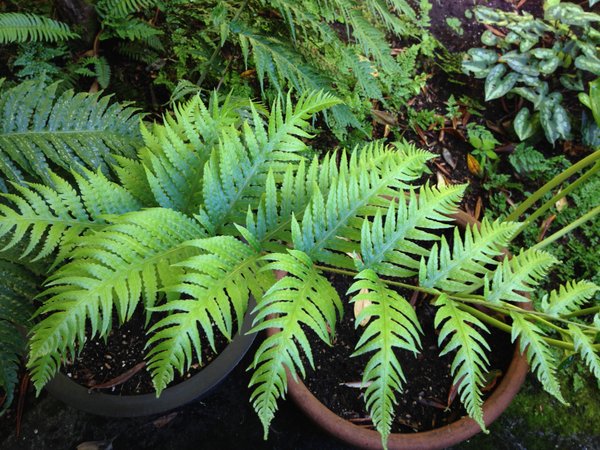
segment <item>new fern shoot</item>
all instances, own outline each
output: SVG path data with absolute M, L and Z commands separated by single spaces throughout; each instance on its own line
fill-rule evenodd
M 48 173 L 52 186 L 25 183 L 12 185 L 0 211 L 0 234 L 30 257 L 53 257 L 28 344 L 28 367 L 38 392 L 57 372 L 65 357 L 86 343 L 86 325 L 94 336 L 107 336 L 115 310 L 120 323 L 128 320 L 137 308 L 150 315 L 160 312 L 164 317 L 148 330 L 146 361 L 158 396 L 179 372 L 184 373 L 196 358 L 202 363 L 201 334 L 213 345 L 215 332 L 230 340 L 239 330 L 252 295 L 256 300 L 253 332 L 275 327 L 282 331 L 263 340 L 252 361 L 251 401 L 263 424 L 265 436 L 287 386 L 286 367 L 294 377 L 303 377 L 306 370 L 301 354 L 313 365 L 307 331 L 329 344 L 343 310 L 341 297 L 328 281 L 326 273 L 344 271 L 355 278 L 349 291 L 370 302 L 356 318 L 357 324 L 369 318 L 354 353 L 370 355 L 364 373 L 366 407 L 386 446 L 394 414 L 394 405 L 404 389 L 403 365 L 416 363 L 397 358 L 396 348 L 420 353 L 422 331 L 412 306 L 391 284 L 425 292 L 437 309 L 435 320 L 442 353 L 456 351 L 451 371 L 467 413 L 485 429 L 482 388 L 488 367 L 487 328 L 495 324 L 511 334 L 546 390 L 562 400 L 556 374 L 558 363 L 550 347 L 579 354 L 597 378 L 600 372 L 598 324 L 581 321 L 580 314 L 598 287 L 587 281 L 573 281 L 550 293 L 535 312 L 524 308 L 523 292 L 532 291 L 557 261 L 540 247 L 519 251 L 510 259 L 501 252 L 521 230 L 521 207 L 509 221 L 488 221 L 459 230 L 450 217 L 456 213 L 466 186 L 458 185 L 439 187 L 418 183 L 434 155 L 402 141 L 391 146 L 378 142 L 307 158 L 312 116 L 340 104 L 338 99 L 323 91 L 302 94 L 296 102 L 279 97 L 263 116 L 252 102 L 244 109 L 214 95 L 207 105 L 198 97 L 177 106 L 161 125 L 142 125 L 143 144 L 137 147 L 136 156 L 114 156 L 115 181 L 100 173 L 82 170 L 70 176 Z M 600 159 L 598 151 L 575 168 L 580 169 Z M 273 271 L 286 273 L 278 280 Z

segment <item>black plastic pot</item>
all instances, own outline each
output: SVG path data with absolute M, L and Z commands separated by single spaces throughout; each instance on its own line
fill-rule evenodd
M 77 409 L 98 415 L 114 417 L 136 417 L 162 413 L 181 406 L 192 401 L 206 396 L 223 381 L 236 366 L 250 348 L 256 336 L 256 333 L 248 334 L 252 321 L 251 312 L 255 306 L 255 301 L 251 299 L 241 330 L 230 343 L 214 360 L 195 375 L 185 381 L 164 390 L 158 399 L 155 393 L 123 396 L 106 394 L 88 389 L 78 384 L 60 372 L 47 384 L 46 389 L 52 396 Z

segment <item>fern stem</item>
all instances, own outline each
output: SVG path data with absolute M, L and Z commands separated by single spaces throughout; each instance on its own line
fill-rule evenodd
M 459 308 L 471 314 L 484 322 L 510 334 L 512 333 L 512 327 L 509 325 L 497 319 L 491 317 L 485 313 L 473 307 L 466 305 L 463 303 L 458 303 Z M 573 344 L 544 336 L 540 337 L 550 345 L 570 351 L 575 351 Z M 597 344 L 592 347 L 596 350 L 600 350 L 600 344 Z
M 562 315 L 563 318 L 575 317 L 579 316 L 595 314 L 595 313 L 600 312 L 600 306 L 595 306 L 593 307 L 588 307 L 590 308 L 583 309 L 566 314 Z
M 510 314 L 510 312 L 515 312 L 532 316 L 544 321 L 544 323 L 562 333 L 567 331 L 549 322 L 550 320 L 554 320 L 568 324 L 570 324 L 593 331 L 598 332 L 600 331 L 595 327 L 584 324 L 573 322 L 560 317 L 556 317 L 546 313 L 534 310 L 526 310 L 517 306 L 508 303 L 496 304 L 491 303 L 479 296 L 481 299 L 476 298 L 476 296 L 470 297 L 456 296 L 448 295 L 449 298 L 461 302 L 465 302 L 480 305 L 498 312 L 506 314 Z
M 533 249 L 540 250 L 563 236 L 593 218 L 600 213 L 600 204 L 598 206 L 589 211 L 578 219 L 572 222 L 572 223 L 546 238 L 532 247 L 530 248 Z
M 517 231 L 512 237 L 512 241 L 534 221 L 546 211 L 556 204 L 557 201 L 565 197 L 581 185 L 600 170 L 600 162 L 596 162 L 593 167 L 572 183 L 567 186 L 566 188 L 561 190 L 549 200 L 540 207 L 525 220 Z
M 580 170 L 595 162 L 600 159 L 600 150 L 597 150 L 558 175 L 540 188 L 533 194 L 516 208 L 512 213 L 507 216 L 506 221 L 518 221 L 519 217 L 541 198 L 557 186 L 561 184 Z

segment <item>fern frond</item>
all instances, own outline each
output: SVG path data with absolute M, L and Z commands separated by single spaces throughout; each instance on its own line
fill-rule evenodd
M 72 32 L 67 24 L 58 21 L 34 14 L 24 13 L 0 13 L 0 44 L 13 43 L 37 42 L 39 41 L 56 42 L 71 39 L 79 36 Z
M 0 287 L 0 390 L 4 391 L 6 397 L 0 407 L 0 416 L 11 404 L 15 388 L 18 383 L 18 372 L 26 347 L 25 333 L 31 325 L 29 321 L 34 311 L 32 300 L 37 291 L 38 282 L 30 272 L 14 263 L 0 260 L 0 276 L 2 280 Z
M 452 250 L 443 236 L 440 245 L 434 244 L 427 262 L 422 257 L 419 272 L 419 282 L 422 287 L 435 288 L 453 292 L 469 292 L 483 285 L 482 276 L 487 270 L 484 265 L 498 265 L 494 258 L 502 253 L 501 249 L 505 247 L 519 225 L 518 223 L 491 221 L 484 219 L 479 227 L 475 226 L 466 228 L 464 238 L 461 238 L 458 228 L 455 228 Z
M 191 249 L 181 247 L 180 243 L 204 236 L 204 231 L 196 222 L 177 212 L 159 208 L 125 214 L 115 219 L 115 223 L 99 232 L 81 237 L 76 248 L 69 254 L 70 261 L 55 272 L 49 280 L 47 289 L 43 294 L 49 297 L 37 311 L 37 315 L 45 317 L 33 327 L 30 343 L 30 359 L 27 367 L 33 369 L 32 379 L 38 391 L 52 376 L 61 356 L 85 341 L 86 322 L 89 321 L 92 336 L 105 336 L 111 328 L 113 307 L 121 322 L 129 320 L 141 298 L 146 309 L 153 307 L 163 286 L 170 284 L 181 269 L 172 265 L 190 256 Z
M 592 298 L 593 296 L 600 288 L 592 282 L 584 280 L 580 281 L 572 281 L 560 286 L 558 290 L 553 290 L 548 297 L 547 295 L 542 299 L 541 310 L 546 313 L 557 317 L 561 315 L 576 311 L 584 302 Z
M 532 292 L 534 288 L 546 274 L 551 266 L 558 262 L 550 253 L 529 249 L 511 258 L 505 257 L 493 273 L 491 281 L 486 273 L 484 281 L 484 296 L 486 300 L 492 303 L 497 303 L 501 301 L 528 302 L 529 300 L 523 293 Z
M 273 284 L 273 274 L 259 271 L 260 245 L 246 232 L 247 245 L 232 236 L 220 236 L 186 242 L 184 245 L 197 249 L 202 252 L 176 265 L 187 270 L 177 278 L 177 283 L 166 287 L 167 291 L 186 295 L 191 299 L 171 301 L 156 309 L 156 311 L 169 312 L 168 316 L 160 321 L 149 330 L 150 337 L 147 343 L 148 370 L 152 373 L 153 383 L 158 395 L 173 379 L 175 369 L 182 373 L 190 367 L 194 353 L 201 364 L 202 362 L 199 328 L 201 328 L 214 351 L 213 325 L 217 327 L 220 332 L 229 340 L 235 332 L 231 309 L 234 311 L 237 327 L 241 327 L 248 305 L 249 295 L 260 299 L 267 287 Z
M 256 207 L 261 196 L 267 175 L 270 169 L 278 179 L 285 170 L 287 163 L 293 162 L 297 163 L 302 157 L 298 153 L 306 148 L 306 144 L 299 139 L 310 137 L 307 131 L 310 125 L 308 120 L 316 113 L 339 103 L 338 99 L 323 92 L 315 92 L 301 97 L 294 107 L 289 94 L 284 107 L 280 99 L 274 104 L 266 128 L 254 107 L 251 107 L 253 127 L 244 121 L 240 139 L 236 133 L 224 132 L 217 148 L 213 152 L 204 171 L 203 189 L 204 205 L 199 214 L 205 227 L 213 232 L 229 222 L 243 223 L 249 205 Z
M 353 267 L 352 260 L 344 254 L 357 250 L 360 237 L 361 218 L 374 213 L 379 208 L 388 206 L 389 202 L 386 198 L 401 196 L 400 189 L 407 188 L 407 182 L 416 179 L 424 169 L 426 161 L 432 157 L 430 153 L 407 146 L 395 152 L 390 152 L 387 158 L 378 171 L 368 171 L 364 160 L 352 154 L 348 163 L 346 154 L 342 152 L 340 166 L 342 170 L 331 181 L 331 187 L 325 197 L 316 186 L 311 202 L 304 212 L 301 226 L 295 219 L 292 224 L 292 235 L 295 248 L 304 251 L 314 260 L 342 267 Z
M 555 374 L 556 362 L 553 357 L 549 346 L 542 338 L 546 334 L 534 323 L 529 321 L 518 313 L 511 313 L 512 322 L 512 341 L 514 342 L 519 338 L 519 346 L 521 353 L 526 355 L 528 361 L 531 367 L 531 371 L 535 373 L 538 379 L 546 391 L 551 394 L 564 404 L 566 403 L 560 390 L 560 386 Z
M 594 338 L 585 334 L 580 328 L 574 325 L 570 324 L 569 329 L 573 342 L 575 350 L 580 354 L 582 359 L 587 365 L 594 376 L 600 381 L 600 357 L 594 347 Z
M 361 233 L 361 252 L 362 262 L 357 259 L 359 271 L 364 267 L 371 268 L 380 275 L 404 278 L 412 276 L 418 272 L 419 266 L 419 260 L 410 255 L 425 256 L 429 255 L 429 250 L 419 245 L 418 241 L 426 242 L 439 239 L 437 235 L 428 231 L 448 228 L 452 219 L 447 216 L 455 211 L 465 189 L 465 185 L 456 185 L 439 189 L 425 185 L 418 191 L 418 197 L 411 189 L 408 200 L 404 195 L 399 195 L 397 211 L 392 201 L 385 216 L 385 224 L 382 219 L 381 211 L 377 211 L 372 223 L 367 218 L 363 223 Z
M 485 383 L 485 376 L 489 362 L 484 352 L 491 349 L 479 330 L 488 332 L 487 328 L 480 320 L 468 313 L 459 309 L 456 303 L 444 294 L 437 299 L 436 304 L 439 308 L 435 317 L 434 325 L 437 329 L 441 326 L 438 341 L 440 348 L 449 336 L 449 340 L 440 354 L 442 356 L 455 350 L 457 351 L 451 367 L 454 385 L 458 386 L 458 391 L 461 401 L 470 417 L 476 421 L 484 431 L 486 430 L 482 411 L 483 399 L 481 389 Z
M 368 386 L 364 394 L 366 407 L 382 439 L 382 444 L 385 448 L 391 429 L 396 401 L 395 393 L 402 393 L 402 383 L 406 381 L 400 363 L 394 353 L 395 348 L 408 350 L 416 355 L 421 344 L 419 337 L 421 330 L 415 311 L 405 299 L 386 285 L 372 269 L 366 269 L 356 275 L 354 283 L 347 293 L 359 292 L 351 301 L 356 302 L 368 300 L 370 304 L 362 309 L 354 321 L 357 328 L 363 320 L 369 319 L 369 323 L 357 344 L 353 356 L 374 352 L 363 372 L 363 385 Z
M 53 186 L 48 166 L 52 163 L 69 171 L 74 170 L 81 172 L 83 166 L 95 170 L 99 167 L 108 173 L 108 165 L 114 162 L 111 153 L 134 156 L 136 146 L 140 143 L 139 126 L 140 116 L 134 108 L 116 103 L 110 104 L 110 97 L 98 94 L 74 93 L 70 89 L 57 97 L 57 83 L 47 86 L 39 82 L 29 81 L 3 92 L 0 96 L 0 170 L 8 180 L 22 183 L 25 179 L 23 172 L 38 177 L 45 183 Z
M 321 274 L 315 269 L 311 260 L 305 253 L 290 249 L 288 254 L 272 254 L 265 257 L 270 263 L 263 267 L 264 271 L 278 270 L 287 271 L 287 275 L 272 286 L 258 302 L 253 328 L 250 332 L 257 332 L 271 327 L 281 329 L 279 333 L 268 337 L 261 345 L 256 352 L 251 368 L 255 369 L 249 384 L 254 388 L 250 399 L 263 425 L 266 439 L 271 421 L 277 408 L 277 399 L 285 396 L 287 388 L 286 367 L 295 380 L 298 372 L 304 377 L 305 369 L 300 356 L 301 349 L 312 367 L 313 364 L 312 352 L 302 325 L 310 329 L 324 342 L 331 344 L 330 336 L 334 333 L 337 317 L 342 315 L 343 308 L 337 292 Z
M 96 10 L 101 17 L 122 18 L 134 13 L 147 9 L 155 7 L 159 4 L 159 0 L 99 0 L 96 4 Z

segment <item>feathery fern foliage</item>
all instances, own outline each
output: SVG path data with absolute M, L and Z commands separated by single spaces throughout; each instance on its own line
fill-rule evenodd
M 0 170 L 5 179 L 22 184 L 28 176 L 37 178 L 49 186 L 54 186 L 49 167 L 54 166 L 83 173 L 85 167 L 95 170 L 99 167 L 108 174 L 108 165 L 114 162 L 113 153 L 132 157 L 140 141 L 139 128 L 140 117 L 135 108 L 117 103 L 110 104 L 110 97 L 97 94 L 74 93 L 69 90 L 57 96 L 57 83 L 48 86 L 36 81 L 22 83 L 0 94 Z
M 502 251 L 520 225 L 512 222 L 484 221 L 461 232 L 448 219 L 455 212 L 465 186 L 435 187 L 415 185 L 432 155 L 403 142 L 389 147 L 377 142 L 351 151 L 335 151 L 309 161 L 305 156 L 312 115 L 338 103 L 330 94 L 319 92 L 301 96 L 296 105 L 280 99 L 262 116 L 256 104 L 241 108 L 214 100 L 208 107 L 197 99 L 178 107 L 163 125 L 143 128 L 144 146 L 138 149 L 137 158 L 116 157 L 119 189 L 103 175 L 83 170 L 71 184 L 52 175 L 53 189 L 33 184 L 15 187 L 0 215 L 0 229 L 11 245 L 25 245 L 24 254 L 42 256 L 58 250 L 59 262 L 51 268 L 29 344 L 29 367 L 38 390 L 54 375 L 64 357 L 84 343 L 87 323 L 94 335 L 106 336 L 116 309 L 120 323 L 127 320 L 136 308 L 165 315 L 149 330 L 147 361 L 158 393 L 179 373 L 201 358 L 201 334 L 213 346 L 216 332 L 230 340 L 239 330 L 253 295 L 257 303 L 252 331 L 280 328 L 259 347 L 252 364 L 251 400 L 267 433 L 279 399 L 286 395 L 288 371 L 294 378 L 305 376 L 305 363 L 314 364 L 309 335 L 330 344 L 344 303 L 325 275 L 329 271 L 356 271 L 350 293 L 358 293 L 353 302 L 369 301 L 355 319 L 357 324 L 369 319 L 354 353 L 371 355 L 363 375 L 366 405 L 386 446 L 397 396 L 403 391 L 404 375 L 396 350 L 420 351 L 420 327 L 412 306 L 395 291 L 389 280 L 402 280 L 405 285 L 418 277 L 418 289 L 427 294 L 438 309 L 435 320 L 442 354 L 456 352 L 451 369 L 461 400 L 470 416 L 484 428 L 482 389 L 488 365 L 485 314 L 470 307 L 470 303 L 482 304 L 511 318 L 505 323 L 547 390 L 562 400 L 545 330 L 535 322 L 541 318 L 569 324 L 560 334 L 564 346 L 579 353 L 596 376 L 598 372 L 597 345 L 593 342 L 595 326 L 581 326 L 570 318 L 598 288 L 584 281 L 560 288 L 544 300 L 542 310 L 534 314 L 518 306 L 528 290 L 544 276 L 555 259 L 534 249 L 500 261 Z M 438 231 L 450 228 L 452 238 L 438 237 Z M 286 271 L 278 280 L 272 271 Z
M 70 30 L 69 26 L 64 23 L 38 15 L 21 13 L 0 13 L 0 44 L 13 43 L 35 42 L 40 41 L 56 42 L 76 38 L 78 35 Z

